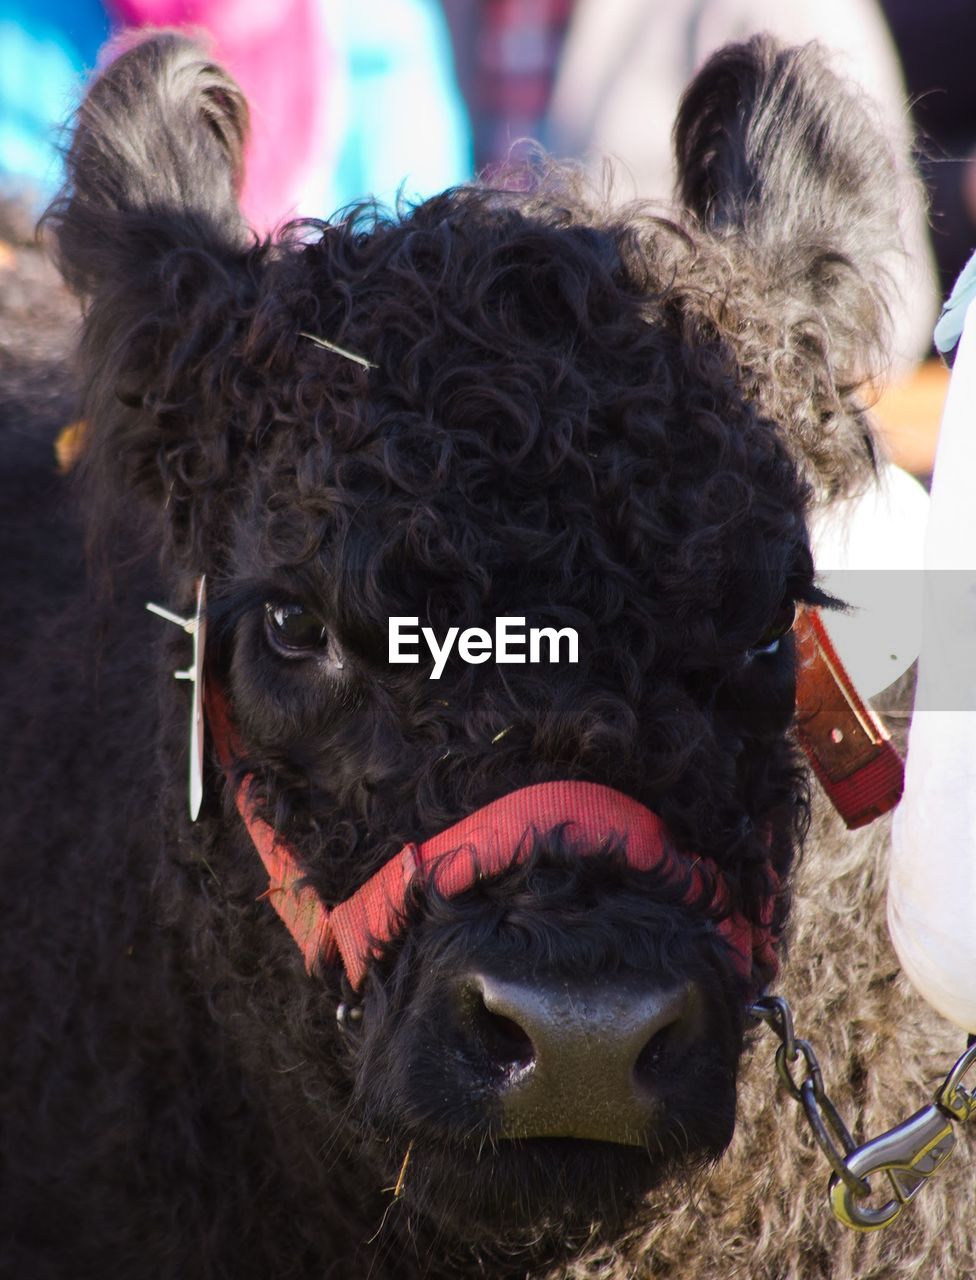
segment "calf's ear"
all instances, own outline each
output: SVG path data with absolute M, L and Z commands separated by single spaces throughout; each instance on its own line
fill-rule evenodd
M 919 188 L 907 153 L 867 93 L 834 73 L 821 46 L 784 47 L 768 36 L 757 36 L 745 43 L 727 46 L 713 55 L 690 84 L 681 103 L 674 130 L 678 197 L 737 262 L 734 290 L 753 310 L 741 319 L 741 329 L 767 326 L 760 343 L 780 356 L 778 368 L 765 367 L 743 337 L 742 360 L 754 369 L 757 388 L 782 384 L 787 369 L 829 387 L 798 386 L 796 400 L 813 406 L 816 430 L 824 437 L 823 419 L 840 411 L 836 399 L 884 370 L 891 351 L 890 309 L 905 303 L 897 293 L 909 267 L 903 247 L 916 220 L 921 220 Z
M 237 201 L 248 122 L 247 105 L 237 85 L 197 44 L 175 33 L 157 33 L 124 51 L 92 83 L 76 115 L 66 159 L 66 183 L 45 216 L 60 271 L 82 303 L 81 365 L 86 423 L 84 465 L 90 480 L 103 487 L 98 503 L 113 501 L 105 486 L 150 497 L 158 510 L 172 505 L 174 483 L 190 489 L 204 472 L 216 481 L 229 451 L 222 432 L 218 383 L 229 375 L 236 335 L 253 306 L 261 249 L 243 221 Z M 179 510 L 170 510 L 167 523 L 180 525 Z

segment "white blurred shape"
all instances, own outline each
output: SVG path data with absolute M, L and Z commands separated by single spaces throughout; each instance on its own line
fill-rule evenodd
M 970 307 L 955 361 L 940 432 L 925 553 L 924 621 L 916 706 L 909 738 L 905 793 L 895 815 L 888 897 L 888 923 L 892 942 L 907 976 L 923 997 L 948 1020 L 969 1031 L 976 1031 L 976 588 L 976 503 L 972 489 L 976 480 L 976 308 Z
M 923 551 L 930 499 L 922 486 L 904 470 L 888 464 L 882 469 L 878 484 L 862 496 L 821 507 L 811 519 L 811 536 L 819 586 L 851 607 L 846 613 L 824 609 L 821 617 L 839 655 L 861 696 L 872 697 L 888 686 L 914 662 L 921 648 L 923 596 Z

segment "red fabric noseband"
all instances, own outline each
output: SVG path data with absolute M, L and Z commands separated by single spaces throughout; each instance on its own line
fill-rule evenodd
M 248 776 L 236 792 L 237 807 L 270 878 L 267 896 L 301 951 L 310 972 L 320 964 L 342 964 L 354 990 L 360 987 L 371 957 L 402 932 L 407 891 L 417 878 L 450 898 L 526 859 L 530 851 L 532 833 L 543 835 L 559 827 L 583 857 L 615 839 L 623 844 L 627 866 L 640 871 L 654 871 L 668 882 L 683 885 L 681 902 L 712 921 L 717 933 L 729 944 L 733 966 L 747 981 L 751 979 L 754 960 L 768 975 L 778 967 L 771 923 L 776 878 L 770 868 L 771 891 L 763 905 L 764 924 L 756 925 L 739 913 L 730 911 L 724 879 L 713 862 L 675 851 L 660 818 L 638 802 L 607 786 L 583 782 L 560 781 L 537 784 L 508 793 L 419 844 L 407 844 L 346 900 L 330 910 L 307 882 L 294 852 L 256 812 Z M 208 719 L 222 765 L 226 768 L 234 757 L 234 734 L 225 700 L 212 681 L 206 695 Z

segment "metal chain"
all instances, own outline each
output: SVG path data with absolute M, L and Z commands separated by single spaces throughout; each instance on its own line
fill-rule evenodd
M 833 1213 L 843 1224 L 860 1231 L 878 1230 L 893 1221 L 927 1181 L 942 1167 L 955 1146 L 954 1122 L 966 1122 L 976 1114 L 976 1091 L 965 1088 L 962 1081 L 976 1062 L 976 1044 L 970 1046 L 955 1063 L 929 1105 L 873 1140 L 857 1145 L 825 1089 L 819 1061 L 809 1041 L 796 1036 L 791 1009 L 783 997 L 764 997 L 748 1008 L 748 1014 L 767 1025 L 781 1040 L 775 1055 L 776 1070 L 786 1091 L 802 1108 L 811 1133 L 833 1169 L 827 1193 Z M 879 1206 L 868 1203 L 875 1193 L 870 1176 L 883 1173 L 894 1195 Z

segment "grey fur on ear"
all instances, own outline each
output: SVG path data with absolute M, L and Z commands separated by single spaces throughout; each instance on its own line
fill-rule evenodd
M 746 43 L 728 46 L 712 56 L 685 91 L 674 128 L 679 199 L 716 233 L 744 233 L 764 268 L 786 280 L 807 306 L 825 316 L 831 332 L 831 361 L 845 379 L 856 381 L 876 372 L 887 356 L 890 267 L 901 251 L 900 202 L 903 198 L 899 163 L 869 99 L 833 72 L 826 49 L 816 44 L 785 48 L 768 36 L 756 36 Z
M 240 88 L 196 43 L 174 32 L 161 32 L 144 39 L 120 55 L 92 82 L 76 114 L 66 161 L 67 180 L 44 218 L 53 231 L 59 267 L 69 287 L 85 298 L 101 293 L 118 275 L 121 262 L 139 260 L 147 267 L 159 255 L 158 220 L 168 215 L 186 223 L 185 234 L 172 236 L 172 242 L 243 247 L 249 237 L 236 200 L 244 169 L 244 146 L 248 131 L 248 108 Z
M 204 561 L 198 549 L 205 523 L 187 498 L 200 476 L 225 474 L 231 462 L 233 423 L 218 388 L 198 373 L 208 360 L 226 370 L 240 362 L 240 331 L 250 320 L 267 250 L 246 227 L 236 199 L 243 173 L 249 111 L 241 90 L 198 44 L 175 32 L 152 34 L 122 53 L 93 81 L 75 116 L 64 186 L 45 216 L 59 269 L 84 306 L 80 358 L 84 381 L 84 416 L 89 424 L 82 467 L 105 493 L 92 507 L 93 548 L 109 540 L 120 494 L 134 491 L 147 499 L 146 535 L 175 556 L 184 552 L 187 571 Z

